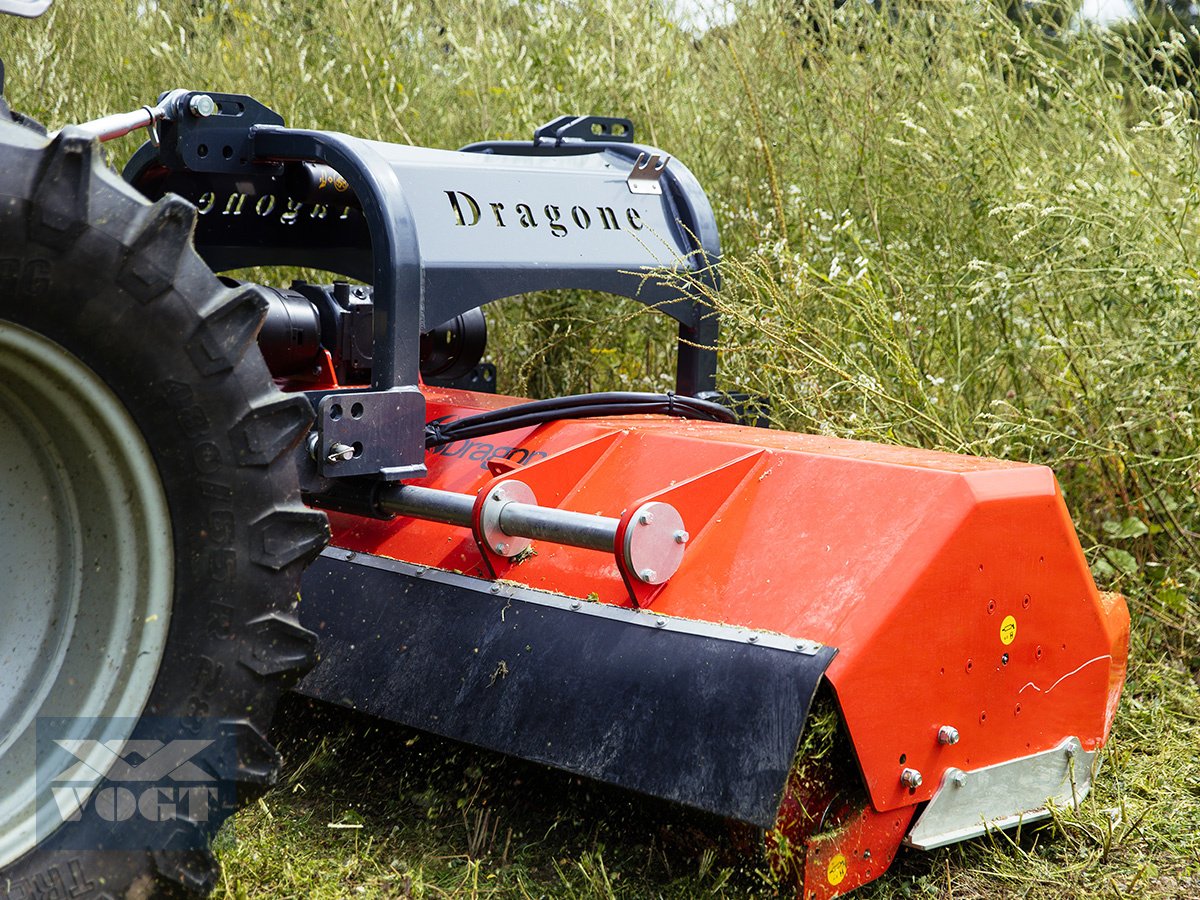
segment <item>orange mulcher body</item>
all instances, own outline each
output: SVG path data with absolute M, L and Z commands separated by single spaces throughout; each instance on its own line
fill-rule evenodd
M 1108 736 L 1125 673 L 1129 618 L 1122 597 L 1097 592 L 1053 474 L 1045 467 L 730 425 L 647 417 L 562 422 L 438 447 L 429 453 L 427 486 L 473 495 L 514 477 L 530 486 L 541 504 L 615 517 L 651 498 L 673 502 L 691 537 L 676 575 L 648 595 L 633 597 L 611 555 L 557 544 L 535 543 L 536 553 L 517 564 L 482 550 L 469 529 L 417 519 L 374 520 L 333 514 L 334 545 L 347 550 L 519 585 L 592 603 L 641 609 L 648 615 L 698 620 L 812 640 L 838 650 L 825 675 L 836 697 L 865 788 L 864 803 L 841 814 L 842 827 L 811 835 L 833 794 L 793 780 L 778 827 L 806 849 L 805 896 L 834 896 L 881 875 L 904 838 L 927 847 L 1037 815 L 1049 797 L 1079 797 L 1091 780 L 1087 760 Z M 923 840 L 911 824 L 924 802 L 951 804 L 976 772 L 991 783 L 972 807 L 950 812 L 950 823 Z M 457 418 L 516 402 L 509 398 L 426 388 L 429 416 Z M 1061 760 L 1028 795 L 1012 785 L 1048 760 Z
M 1092 756 L 1108 735 L 1124 675 L 1129 619 L 1122 598 L 1097 593 L 1052 473 L 1040 467 L 741 427 L 716 403 L 719 234 L 711 206 L 693 173 L 660 149 L 636 143 L 629 119 L 563 114 L 535 131 L 531 141 L 488 141 L 452 151 L 383 143 L 332 132 L 287 128 L 279 115 L 246 95 L 179 93 L 180 107 L 213 111 L 164 121 L 124 173 L 150 199 L 176 194 L 196 205 L 195 247 L 216 272 L 264 265 L 321 268 L 357 281 L 242 290 L 256 299 L 227 318 L 209 318 L 187 344 L 202 370 L 218 364 L 267 310 L 258 345 L 280 385 L 308 396 L 316 422 L 295 456 L 308 502 L 331 511 L 334 542 L 306 572 L 300 617 L 321 639 L 321 663 L 299 686 L 307 694 L 766 828 L 777 864 L 801 879 L 806 897 L 835 896 L 880 875 L 902 842 L 930 848 L 1045 814 L 1048 802 L 1075 803 L 1091 786 Z M 513 399 L 428 385 L 486 388 L 484 304 L 564 287 L 622 295 L 677 320 L 676 394 L 555 398 L 505 414 Z M 241 439 L 245 465 L 287 451 L 269 435 L 304 430 L 303 404 L 247 416 Z M 841 715 L 834 752 L 805 753 L 830 717 L 804 735 L 816 699 Z M 268 565 L 290 544 L 284 520 L 251 551 Z M 276 428 L 259 428 L 258 415 L 290 416 Z M 693 420 L 631 414 L 649 409 Z M 272 658 L 246 662 L 275 672 Z

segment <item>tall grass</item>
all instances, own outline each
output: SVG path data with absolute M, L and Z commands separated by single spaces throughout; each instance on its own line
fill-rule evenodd
M 4 22 L 0 49 L 9 66 L 9 95 L 15 105 L 55 125 L 139 105 L 169 86 L 185 85 L 251 93 L 280 111 L 289 122 L 402 142 L 452 147 L 481 137 L 518 138 L 564 110 L 621 113 L 636 119 L 640 139 L 663 146 L 695 171 L 714 199 L 725 243 L 725 290 L 711 301 L 723 313 L 722 362 L 726 385 L 768 394 L 784 427 L 1040 461 L 1056 467 L 1102 578 L 1129 588 L 1149 574 L 1165 587 L 1145 593 L 1145 612 L 1184 630 L 1193 626 L 1197 529 L 1197 395 L 1190 357 L 1196 338 L 1197 148 L 1193 98 L 1151 86 L 1120 37 L 1084 31 L 1051 42 L 1022 30 L 997 11 L 974 5 L 903 5 L 878 12 L 867 4 L 744 3 L 734 23 L 698 38 L 671 22 L 656 5 L 620 0 L 533 3 L 375 0 L 241 1 L 127 0 L 126 4 L 61 3 L 41 22 Z M 618 385 L 661 387 L 670 380 L 670 328 L 616 303 L 569 294 L 542 295 L 501 305 L 494 349 L 507 387 L 540 393 Z M 1183 51 L 1169 41 L 1155 51 L 1164 60 Z
M 1097 576 L 1134 592 L 1141 611 L 1184 631 L 1194 628 L 1197 534 L 1197 383 L 1191 361 L 1197 335 L 1197 132 L 1193 96 L 1118 79 L 1127 49 L 1116 36 L 1085 32 L 1051 43 L 1028 35 L 999 14 L 965 7 L 877 14 L 867 5 L 848 6 L 790 24 L 782 10 L 742 19 L 719 52 L 701 54 L 711 91 L 710 141 L 726 149 L 724 186 L 715 189 L 729 245 L 726 290 L 712 301 L 725 315 L 725 373 L 772 398 L 790 427 L 1049 463 L 1057 470 L 1091 548 Z
M 1063 486 L 1099 581 L 1130 595 L 1137 633 L 1131 702 L 1120 722 L 1133 749 L 1114 769 L 1125 778 L 1114 802 L 1153 801 L 1152 764 L 1195 772 L 1162 748 L 1195 731 L 1200 527 L 1197 376 L 1200 174 L 1195 99 L 1153 77 L 1146 60 L 1185 65 L 1181 40 L 1135 50 L 1136 28 L 1119 35 L 1085 29 L 1053 39 L 1020 28 L 987 3 L 894 5 L 744 2 L 733 24 L 697 37 L 645 0 L 226 0 L 61 0 L 47 18 L 35 22 L 0 21 L 10 103 L 54 126 L 140 105 L 167 88 L 183 86 L 250 93 L 282 113 L 290 123 L 393 141 L 452 147 L 483 138 L 528 138 L 534 126 L 569 111 L 634 117 L 640 140 L 661 146 L 695 172 L 715 203 L 725 249 L 723 291 L 707 299 L 721 313 L 723 385 L 770 395 L 778 424 L 788 428 L 1036 461 L 1053 466 Z M 659 388 L 671 380 L 670 324 L 614 300 L 561 292 L 499 304 L 492 349 L 506 389 L 542 393 L 616 385 Z M 1196 795 L 1173 781 L 1176 807 L 1196 817 Z M 129 138 L 112 150 L 121 159 L 134 149 Z

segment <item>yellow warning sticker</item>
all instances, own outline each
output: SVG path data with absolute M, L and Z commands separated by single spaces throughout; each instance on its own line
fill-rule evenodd
M 1017 623 L 1014 616 L 1008 615 L 1003 619 L 1000 629 L 1000 639 L 1004 645 L 1011 645 L 1015 639 L 1017 628 Z
M 835 886 L 841 883 L 845 878 L 847 874 L 847 863 L 845 857 L 841 854 L 837 854 L 830 859 L 827 868 L 827 879 L 830 884 Z

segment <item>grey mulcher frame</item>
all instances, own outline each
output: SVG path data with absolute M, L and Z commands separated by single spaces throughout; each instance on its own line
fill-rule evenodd
M 667 313 L 679 323 L 678 392 L 693 395 L 715 388 L 717 316 L 703 298 L 716 284 L 719 241 L 711 206 L 696 179 L 685 167 L 654 148 L 636 145 L 629 120 L 564 116 L 538 130 L 532 142 L 486 142 L 451 151 L 387 144 L 330 132 L 288 129 L 278 114 L 244 95 L 212 94 L 218 112 L 208 118 L 184 117 L 160 124 L 160 144 L 146 143 L 126 166 L 124 177 L 150 198 L 176 192 L 199 208 L 196 248 L 216 272 L 257 265 L 293 265 L 322 268 L 374 285 L 374 362 L 370 389 L 311 396 L 317 411 L 317 461 L 322 477 L 373 475 L 395 480 L 424 474 L 424 401 L 418 389 L 419 351 L 415 335 L 461 313 L 500 298 L 547 289 L 590 289 L 628 297 Z M 362 455 L 331 468 L 323 460 L 336 442 L 365 447 Z M 357 419 L 330 417 L 331 405 L 361 402 L 365 414 Z

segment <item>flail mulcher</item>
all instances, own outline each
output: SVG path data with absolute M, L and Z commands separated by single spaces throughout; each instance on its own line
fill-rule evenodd
M 291 128 L 250 96 L 173 91 L 152 106 L 45 137 L 25 121 L 0 122 L 0 510 L 4 603 L 0 611 L 0 896 L 147 894 L 172 882 L 203 890 L 216 875 L 204 841 L 237 804 L 271 781 L 277 760 L 262 736 L 278 693 L 309 663 L 314 632 L 322 660 L 297 686 L 305 694 L 738 820 L 764 830 L 775 864 L 807 898 L 836 897 L 881 875 L 902 844 L 927 849 L 1038 818 L 1085 797 L 1124 682 L 1129 618 L 1121 597 L 1097 593 L 1052 472 L 1037 466 L 774 431 L 736 423 L 733 398 L 716 392 L 716 315 L 698 298 L 715 284 L 719 245 L 711 208 L 691 172 L 658 150 L 636 144 L 627 119 L 564 116 L 537 130 L 532 141 L 477 143 L 453 153 Z M 610 393 L 527 402 L 494 394 L 481 305 L 546 288 L 587 288 L 630 297 L 676 319 L 679 327 L 677 390 L 665 395 Z M 213 275 L 260 264 L 324 269 L 349 280 L 268 288 Z M 154 132 L 118 179 L 103 166 L 96 142 L 146 125 Z M 46 725 L 77 762 L 66 776 L 40 736 Z M 231 737 L 235 750 L 211 758 L 198 751 Z

